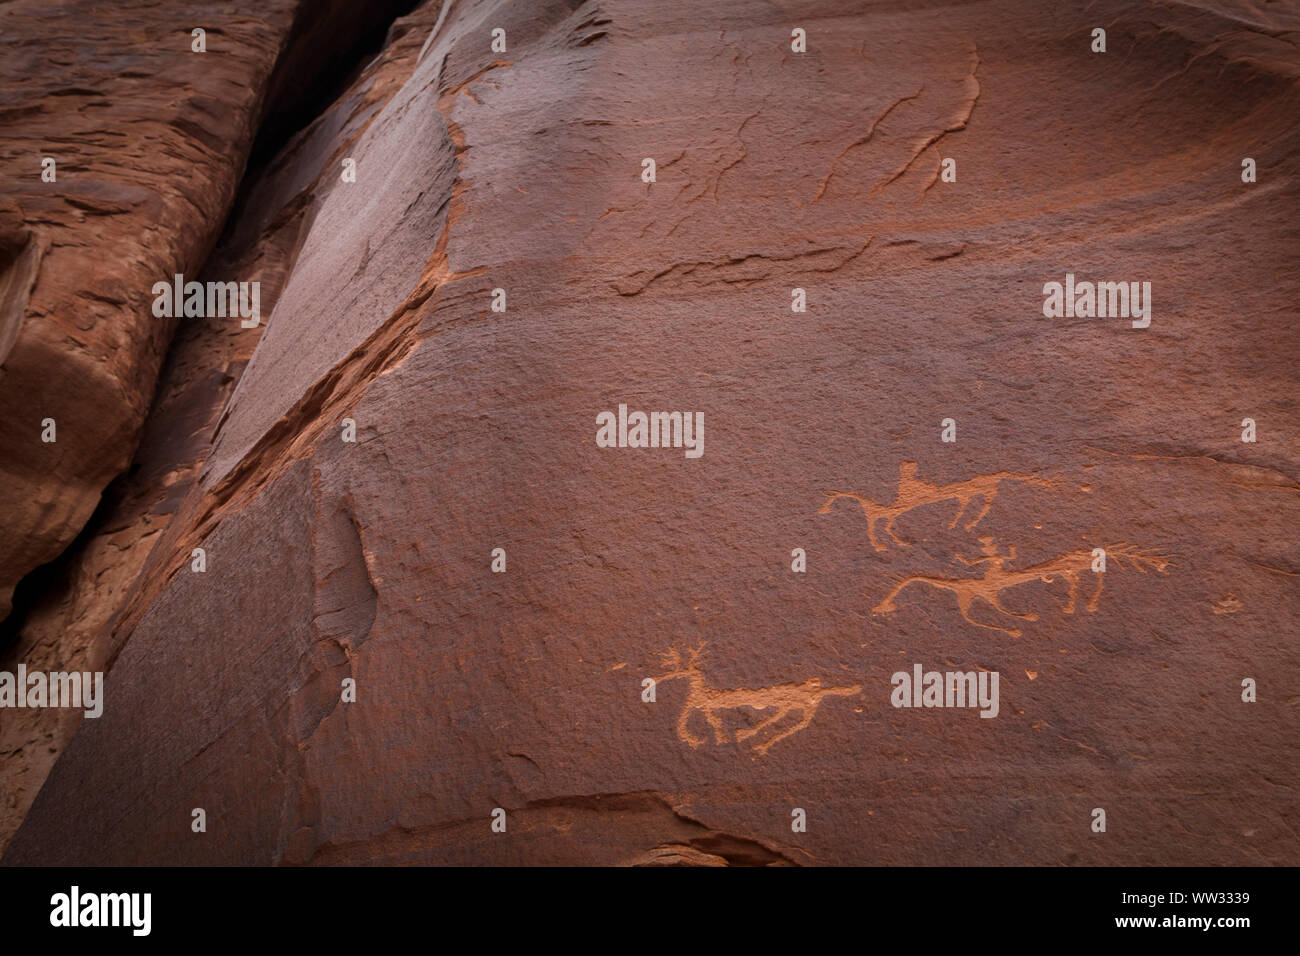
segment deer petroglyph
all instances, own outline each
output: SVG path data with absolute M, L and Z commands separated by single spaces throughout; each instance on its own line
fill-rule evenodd
M 932 484 L 916 477 L 917 466 L 915 462 L 901 462 L 898 488 L 894 501 L 889 504 L 879 504 L 864 496 L 853 492 L 830 491 L 818 514 L 828 514 L 837 498 L 850 498 L 858 502 L 868 522 L 868 537 L 877 552 L 888 549 L 876 538 L 876 522 L 884 518 L 884 530 L 896 544 L 907 545 L 892 529 L 895 518 L 922 506 L 951 500 L 957 501 L 959 506 L 948 527 L 955 527 L 975 498 L 982 498 L 982 507 L 964 526 L 967 531 L 973 529 L 989 511 L 1002 481 L 1016 481 L 1045 486 L 1059 486 L 1059 481 L 1038 476 L 999 472 L 945 485 Z
M 979 578 L 948 578 L 923 575 L 912 575 L 904 579 L 873 609 L 873 613 L 890 613 L 898 609 L 893 601 L 911 584 L 923 584 L 952 592 L 965 619 L 976 626 L 1004 631 L 1014 637 L 1020 636 L 1020 630 L 981 622 L 972 617 L 970 611 L 976 599 L 981 599 L 1003 614 L 1029 621 L 1038 620 L 1035 614 L 1019 614 L 1002 605 L 1001 596 L 1004 591 L 1035 581 L 1050 583 L 1060 578 L 1069 584 L 1068 600 L 1061 610 L 1066 614 L 1073 614 L 1076 609 L 1081 578 L 1086 574 L 1095 574 L 1097 585 L 1086 606 L 1088 612 L 1096 611 L 1103 587 L 1105 572 L 1093 572 L 1094 554 L 1092 550 L 1071 551 L 1042 563 L 1018 570 L 1009 569 L 1005 563 L 1015 559 L 1015 547 L 1011 546 L 1005 556 L 998 553 L 997 541 L 991 537 L 981 537 L 984 556 L 971 560 L 957 555 L 958 560 L 971 567 L 983 565 L 983 576 Z M 1170 563 L 1166 556 L 1158 551 L 1120 544 L 1104 548 L 1106 560 L 1121 567 L 1126 564 L 1142 574 L 1150 567 L 1162 574 L 1167 573 Z
M 702 714 L 712 732 L 714 743 L 755 741 L 751 746 L 763 756 L 772 746 L 809 726 L 822 700 L 828 696 L 849 696 L 860 692 L 862 685 L 822 687 L 821 678 L 813 677 L 804 681 L 754 689 L 720 689 L 709 686 L 702 669 L 704 643 L 689 651 L 684 662 L 679 648 L 671 648 L 662 658 L 666 673 L 653 679 L 658 683 L 681 678 L 688 681 L 688 696 L 677 723 L 678 737 L 695 749 L 708 741 L 707 736 L 696 736 L 689 727 L 690 716 L 697 712 Z M 763 713 L 763 719 L 752 726 L 736 730 L 732 736 L 728 734 L 723 717 L 726 712 L 746 710 Z M 798 720 L 779 732 L 776 726 L 784 719 L 798 714 Z M 777 731 L 763 742 L 757 742 L 758 735 L 770 730 Z

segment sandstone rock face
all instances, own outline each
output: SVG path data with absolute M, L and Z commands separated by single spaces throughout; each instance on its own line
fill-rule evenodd
M 0 618 L 9 611 L 11 589 L 22 575 L 61 552 L 84 525 L 106 484 L 129 464 L 148 411 L 147 440 L 136 458 L 136 475 L 109 492 L 88 541 L 78 548 L 0 656 L 4 668 L 24 660 L 30 668 L 102 667 L 108 647 L 96 639 L 121 602 L 206 445 L 227 392 L 262 332 L 221 321 L 187 320 L 172 347 L 168 377 L 156 396 L 155 382 L 176 322 L 153 315 L 152 283 L 180 272 L 194 279 L 203 264 L 214 279 L 260 279 L 267 312 L 273 304 L 285 255 L 275 252 L 296 238 L 297 214 L 275 224 L 277 239 L 260 244 L 257 261 L 238 258 L 250 241 L 231 239 L 209 256 L 238 186 L 261 112 L 268 114 L 262 129 L 301 107 L 316 78 L 334 63 L 312 38 L 319 31 L 365 36 L 366 19 L 400 7 L 389 0 L 365 12 L 343 2 L 230 5 L 216 13 L 206 4 L 133 5 L 12 3 L 3 11 L 4 195 L 0 197 L 0 479 L 6 518 L 0 525 Z M 26 710 L 0 716 L 0 769 L 6 780 L 0 808 L 0 846 L 6 843 L 79 719 L 79 713 Z M 205 28 L 206 54 L 193 51 L 192 28 Z M 55 442 L 41 441 L 45 418 L 55 420 Z M 55 159 L 53 182 L 41 178 L 45 156 Z M 258 230 L 265 224 L 250 214 L 240 224 Z
M 292 24 L 295 3 L 281 0 L 215 16 L 202 3 L 130 4 L 20 2 L 6 5 L 2 23 L 5 52 L 0 69 L 5 135 L 0 151 L 5 183 L 0 206 L 0 437 L 5 453 L 0 488 L 8 512 L 0 530 L 0 618 L 9 612 L 11 590 L 23 575 L 62 552 L 89 518 L 106 483 L 128 466 L 174 323 L 152 315 L 150 287 L 161 278 L 197 271 L 214 243 L 239 181 L 268 79 Z M 211 53 L 193 53 L 191 28 L 209 30 Z M 45 419 L 55 420 L 55 442 L 41 441 Z M 42 177 L 46 157 L 54 161 L 52 182 Z
M 1250 864 L 1294 861 L 1297 647 L 1297 297 L 1300 293 L 1300 16 L 1236 2 L 1059 5 L 1013 0 L 960 5 L 433 1 L 408 14 L 341 95 L 246 183 L 204 276 L 262 279 L 265 332 L 215 318 L 185 326 L 173 344 L 132 473 L 118 484 L 49 592 L 27 614 L 5 661 L 87 662 L 107 670 L 102 718 L 0 726 L 6 785 L 26 774 L 4 863 L 1013 864 Z M 703 413 L 703 450 L 601 447 L 596 416 L 620 409 Z M 25 340 L 34 302 L 87 284 L 47 273 L 50 252 L 16 226 L 5 234 L 4 322 L 29 294 L 13 355 Z M 1044 317 L 1044 283 L 1149 282 L 1150 326 L 1123 317 Z M 898 707 L 894 674 L 931 671 L 998 675 L 998 709 Z M 148 359 L 114 353 L 125 381 Z M 57 479 L 23 459 L 42 494 Z M 140 164 L 176 189 L 176 169 Z M 89 422 L 107 411 L 68 396 Z M 128 240 L 157 251 L 140 222 Z

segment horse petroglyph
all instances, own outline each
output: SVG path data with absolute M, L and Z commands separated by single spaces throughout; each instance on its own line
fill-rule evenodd
M 945 485 L 936 485 L 917 478 L 917 463 L 905 461 L 901 463 L 897 494 L 894 501 L 886 506 L 857 493 L 830 491 L 818 514 L 828 514 L 837 498 L 850 498 L 858 502 L 867 519 L 869 540 L 878 552 L 888 549 L 876 537 L 876 521 L 884 519 L 884 530 L 896 544 L 907 545 L 893 530 L 893 523 L 896 518 L 922 506 L 952 500 L 958 501 L 958 509 L 947 527 L 954 528 L 975 498 L 982 498 L 982 506 L 976 515 L 964 525 L 966 530 L 972 530 L 988 512 L 996 496 L 999 484 L 1004 481 L 1016 481 L 1050 487 L 1060 485 L 1059 481 L 1038 476 L 999 472 Z
M 890 613 L 898 609 L 894 600 L 911 584 L 923 584 L 953 593 L 964 618 L 977 626 L 1004 631 L 1014 637 L 1020 636 L 1020 630 L 981 622 L 972 617 L 970 611 L 976 599 L 981 599 L 1003 614 L 1028 621 L 1038 620 L 1034 613 L 1020 614 L 1001 605 L 1003 591 L 1036 581 L 1051 583 L 1059 578 L 1069 584 L 1068 600 L 1061 610 L 1065 614 L 1073 614 L 1076 609 L 1081 578 L 1086 574 L 1095 574 L 1097 584 L 1086 606 L 1088 612 L 1096 611 L 1102 591 L 1106 572 L 1092 570 L 1096 557 L 1092 550 L 1071 551 L 1050 560 L 1019 570 L 1008 569 L 1007 562 L 1015 559 L 1015 547 L 1011 546 L 1005 556 L 998 553 L 997 541 L 991 537 L 981 537 L 983 556 L 972 560 L 957 555 L 958 560 L 971 567 L 983 565 L 983 576 L 978 578 L 949 578 L 924 575 L 911 575 L 904 579 L 873 609 L 873 613 Z M 1122 567 L 1126 564 L 1142 574 L 1150 567 L 1162 574 L 1167 573 L 1170 563 L 1166 555 L 1158 551 L 1119 544 L 1104 548 L 1106 560 Z
M 709 686 L 702 669 L 704 643 L 688 651 L 687 659 L 683 661 L 681 651 L 674 647 L 662 656 L 663 665 L 670 670 L 653 680 L 658 683 L 681 678 L 688 680 L 689 692 L 677 724 L 677 732 L 680 739 L 695 749 L 707 742 L 707 736 L 696 736 L 688 726 L 691 714 L 701 713 L 712 732 L 714 744 L 754 741 L 750 746 L 761 755 L 765 755 L 772 746 L 809 726 L 824 697 L 856 695 L 861 691 L 861 685 L 823 687 L 820 678 L 814 677 L 798 683 L 789 683 L 754 689 L 720 689 Z M 729 736 L 722 716 L 729 711 L 741 712 L 746 710 L 764 713 L 763 719 L 752 726 L 739 729 Z M 784 719 L 797 715 L 799 720 L 783 729 L 777 727 Z M 767 731 L 774 731 L 764 742 L 758 742 L 759 735 Z

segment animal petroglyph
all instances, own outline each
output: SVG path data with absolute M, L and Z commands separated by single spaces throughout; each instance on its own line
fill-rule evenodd
M 1103 587 L 1105 572 L 1093 572 L 1094 553 L 1090 550 L 1072 551 L 1042 563 L 1018 570 L 1009 569 L 1005 563 L 1015 559 L 1015 547 L 1011 545 L 1006 556 L 999 554 L 995 538 L 984 536 L 981 540 L 984 556 L 971 560 L 957 555 L 958 560 L 971 567 L 983 565 L 984 572 L 981 578 L 946 578 L 923 575 L 912 575 L 904 579 L 873 609 L 873 613 L 890 613 L 897 609 L 894 600 L 911 584 L 923 584 L 952 592 L 965 619 L 978 626 L 1004 631 L 1014 637 L 1020 636 L 1020 630 L 981 622 L 971 616 L 971 609 L 976 599 L 981 599 L 1003 614 L 1032 622 L 1038 619 L 1035 614 L 1020 614 L 1001 605 L 1003 591 L 1036 581 L 1051 583 L 1060 578 L 1069 584 L 1068 600 L 1061 610 L 1066 614 L 1073 614 L 1076 608 L 1081 580 L 1085 574 L 1094 574 L 1097 580 L 1096 587 L 1086 605 L 1087 612 L 1096 611 Z M 1150 567 L 1162 574 L 1167 573 L 1170 563 L 1166 556 L 1158 551 L 1119 544 L 1104 548 L 1107 562 L 1122 567 L 1126 564 L 1142 574 Z
M 862 685 L 822 687 L 821 678 L 813 677 L 799 683 L 790 683 L 755 689 L 720 689 L 709 686 L 701 667 L 704 644 L 688 651 L 688 658 L 683 662 L 680 650 L 672 647 L 661 659 L 668 672 L 655 678 L 656 684 L 682 677 L 688 681 L 689 693 L 677 724 L 677 732 L 680 739 L 695 749 L 707 742 L 707 736 L 696 736 L 688 726 L 691 714 L 701 713 L 712 732 L 714 743 L 756 741 L 750 745 L 763 756 L 772 746 L 809 726 L 823 699 L 829 696 L 849 696 L 860 692 Z M 752 726 L 736 730 L 733 736 L 729 736 L 722 716 L 729 711 L 741 712 L 746 710 L 763 713 L 763 719 Z M 777 726 L 784 719 L 798 714 L 798 720 L 779 732 Z M 765 742 L 758 742 L 757 737 L 767 731 L 776 731 Z
M 876 537 L 876 522 L 884 518 L 884 530 L 896 544 L 907 545 L 893 530 L 893 523 L 896 518 L 922 506 L 952 500 L 958 501 L 958 509 L 947 527 L 954 528 L 975 498 L 982 498 L 982 504 L 977 514 L 963 526 L 968 530 L 973 529 L 988 512 L 996 496 L 999 484 L 1004 481 L 1016 481 L 1045 486 L 1059 486 L 1059 481 L 1038 476 L 999 472 L 945 485 L 932 484 L 916 477 L 917 463 L 906 461 L 901 463 L 898 489 L 894 501 L 887 505 L 879 504 L 864 496 L 853 492 L 830 491 L 818 514 L 828 514 L 837 498 L 850 498 L 858 502 L 868 522 L 868 537 L 877 552 L 888 549 Z

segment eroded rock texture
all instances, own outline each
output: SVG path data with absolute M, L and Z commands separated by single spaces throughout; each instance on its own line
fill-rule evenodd
M 310 105 L 313 82 L 339 67 L 339 53 L 352 45 L 335 37 L 332 56 L 325 53 L 320 33 L 364 34 L 368 15 L 341 0 L 279 0 L 221 5 L 180 2 L 22 2 L 7 3 L 0 17 L 0 111 L 5 131 L 0 153 L 5 183 L 0 203 L 0 436 L 6 451 L 0 489 L 9 511 L 0 533 L 0 616 L 8 613 L 12 588 L 23 575 L 62 552 L 86 522 L 106 484 L 129 464 L 175 322 L 153 315 L 151 285 L 178 272 L 192 277 L 208 256 L 231 204 L 261 115 L 270 129 Z M 55 420 L 57 441 L 40 442 L 45 419 Z M 402 4 L 386 0 L 367 14 L 380 17 Z
M 7 657 L 61 663 L 72 652 L 107 668 L 105 713 L 44 739 L 0 713 L 6 783 L 28 774 L 27 797 L 11 803 L 8 863 L 556 863 L 657 864 L 1000 863 L 1281 863 L 1295 860 L 1298 519 L 1296 408 L 1300 16 L 1238 2 L 1060 5 L 1014 0 L 953 4 L 432 1 L 404 16 L 340 96 L 247 181 L 206 277 L 263 281 L 264 332 L 217 319 L 184 323 L 173 345 L 136 461 L 18 631 Z M 706 452 L 596 447 L 596 414 L 627 407 L 704 412 Z M 1150 328 L 1119 318 L 1044 318 L 1042 286 L 1066 277 L 1152 283 Z M 911 668 L 999 672 L 1000 710 L 892 708 L 891 675 Z M 22 287 L 32 252 L 7 241 L 9 289 Z M 1260 681 L 1258 703 L 1241 701 L 1245 677 Z M 159 240 L 138 226 L 130 241 L 154 251 Z M 1107 833 L 1090 832 L 1094 807 L 1107 809 Z M 208 833 L 190 831 L 194 807 L 206 809 Z M 807 30 L 808 52 L 791 51 L 792 28 Z M 1090 51 L 1095 26 L 1107 30 L 1107 53 Z M 507 811 L 507 834 L 489 828 L 494 808 Z M 1258 442 L 1241 442 L 1243 418 L 1257 422 Z M 807 313 L 791 312 L 793 288 L 806 290 Z M 168 184 L 181 173 L 140 163 Z
M 0 617 L 9 612 L 11 590 L 20 577 L 67 548 L 95 508 L 106 485 L 130 463 L 152 402 L 145 441 L 130 479 L 110 490 L 87 540 L 29 591 L 42 596 L 0 653 L 0 668 L 24 661 L 33 669 L 103 666 L 106 647 L 95 639 L 118 608 L 211 432 L 222 401 L 262 330 L 190 318 L 173 342 L 174 320 L 153 315 L 152 284 L 178 272 L 195 279 L 203 265 L 218 278 L 247 274 L 263 283 L 265 311 L 273 304 L 286 257 L 275 250 L 293 242 L 301 210 L 286 213 L 275 242 L 262 243 L 257 261 L 225 261 L 209 255 L 232 203 L 254 138 L 271 144 L 332 80 L 340 60 L 375 31 L 370 18 L 404 7 L 389 0 L 364 11 L 340 0 L 226 5 L 218 12 L 208 4 L 8 4 L 0 14 L 4 189 L 0 202 L 0 487 L 6 511 L 0 526 Z M 0 806 L 0 846 L 8 840 L 80 718 L 79 712 L 6 711 L 0 717 L 0 770 L 6 779 Z M 229 258 L 252 244 L 247 239 L 223 242 L 218 253 Z M 167 381 L 155 396 L 155 385 L 170 340 L 172 350 Z M 204 29 L 207 53 L 194 52 L 194 27 Z M 46 418 L 55 420 L 55 442 L 41 441 Z M 41 178 L 46 156 L 55 160 L 53 182 Z M 258 216 L 240 216 L 242 228 L 262 229 Z

